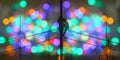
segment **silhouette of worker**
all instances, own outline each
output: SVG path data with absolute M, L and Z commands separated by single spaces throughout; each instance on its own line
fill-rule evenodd
M 63 36 L 64 36 L 69 27 L 67 20 L 61 17 L 61 18 L 58 19 L 59 29 L 60 35 Z

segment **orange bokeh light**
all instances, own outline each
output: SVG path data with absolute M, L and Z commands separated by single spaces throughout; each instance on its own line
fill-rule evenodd
M 103 22 L 106 22 L 107 20 L 107 16 L 103 15 L 104 16 L 101 16 Z
M 10 45 L 8 45 L 5 49 L 7 55 L 12 56 L 16 55 L 15 54 L 15 53 L 12 46 Z
M 28 28 L 31 32 L 34 28 L 34 24 L 30 24 L 28 27 Z
M 81 30 L 84 31 L 86 30 L 86 25 L 82 23 L 79 24 L 81 25 L 79 25 Z
M 58 56 L 58 60 L 61 60 L 60 58 L 61 56 Z M 63 59 L 62 60 L 64 60 L 64 57 L 63 55 L 62 57 Z
M 12 17 L 9 17 L 9 22 L 12 23 L 13 23 L 14 19 L 14 16 L 10 16 Z
M 110 25 L 114 23 L 114 19 L 110 17 L 107 19 L 107 24 L 111 24 Z
M 84 7 L 80 7 L 79 9 L 82 13 L 86 13 L 86 9 Z
M 3 20 L 3 24 L 6 25 L 10 24 L 9 23 L 9 19 L 8 18 L 4 18 Z
M 64 41 L 63 43 L 64 47 L 69 47 L 69 44 L 68 43 Z
M 32 8 L 29 10 L 29 14 L 31 15 L 35 10 Z

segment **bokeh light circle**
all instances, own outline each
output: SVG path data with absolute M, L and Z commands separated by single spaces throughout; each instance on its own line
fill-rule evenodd
M 0 37 L 0 44 L 4 44 L 6 41 L 5 37 L 1 36 Z

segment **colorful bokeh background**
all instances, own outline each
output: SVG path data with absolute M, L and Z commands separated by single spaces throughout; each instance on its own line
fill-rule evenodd
M 40 8 L 28 8 L 26 7 L 28 6 L 27 0 L 20 0 L 16 3 L 14 3 L 12 7 L 15 12 L 12 13 L 9 17 L 5 17 L 3 18 L 1 23 L 4 28 L 4 32 L 1 32 L 0 37 L 0 46 L 4 46 L 3 50 L 0 50 L 0 52 L 4 52 L 8 55 L 11 56 L 15 56 L 17 49 L 21 48 L 21 54 L 25 55 L 30 54 L 37 54 L 48 53 L 51 55 L 58 55 L 58 60 L 59 60 L 60 50 L 59 29 L 58 31 L 59 24 L 57 23 L 57 19 L 55 20 L 51 20 L 52 18 L 50 17 L 56 18 L 60 17 L 58 16 L 60 15 L 52 11 L 54 11 L 58 12 L 59 11 L 59 7 L 55 7 L 55 6 L 49 3 L 43 3 Z M 88 5 L 88 6 L 97 8 L 96 11 L 89 10 L 89 7 L 82 5 L 76 5 L 80 7 L 74 7 L 71 5 L 73 5 L 72 1 L 67 0 L 63 2 L 63 8 L 64 18 L 66 18 L 69 25 L 69 28 L 65 35 L 63 39 L 63 54 L 66 55 L 73 54 L 71 55 L 78 56 L 91 56 L 95 54 L 91 54 L 96 50 L 98 52 L 94 53 L 100 55 L 105 55 L 105 54 L 111 55 L 111 53 L 112 49 L 105 46 L 118 47 L 120 42 L 118 34 L 120 33 L 120 26 L 116 26 L 116 28 L 114 29 L 117 33 L 114 34 L 113 27 L 116 22 L 116 20 L 112 17 L 108 15 L 107 15 L 100 10 L 104 5 L 104 2 L 101 0 L 86 0 Z M 50 16 L 51 14 L 55 14 L 59 17 L 55 17 L 55 15 Z M 105 49 L 108 50 L 106 54 L 105 50 Z M 23 9 L 27 8 L 26 10 Z M 18 11 L 21 10 L 22 10 L 24 11 Z

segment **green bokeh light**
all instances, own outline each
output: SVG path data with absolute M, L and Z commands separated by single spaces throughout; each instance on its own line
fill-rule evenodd
M 82 20 L 83 23 L 88 23 L 89 21 L 89 17 L 88 16 L 84 16 Z
M 42 21 L 41 26 L 44 27 L 48 26 L 48 25 L 47 21 Z
M 83 50 L 81 48 L 77 48 L 77 52 L 76 50 L 77 54 L 78 55 L 82 55 L 83 54 Z
M 34 46 L 31 48 L 31 52 L 34 53 L 38 53 L 42 52 L 42 46 Z
M 96 14 L 92 14 L 93 24 L 95 27 L 101 26 L 102 22 L 102 21 L 101 17 Z
M 106 39 L 105 39 L 101 41 L 102 45 L 105 46 L 106 46 L 108 42 L 107 41 Z
M 54 48 L 52 45 L 50 45 L 46 47 L 46 51 L 51 52 L 55 49 Z
M 32 19 L 30 17 L 26 17 L 26 22 L 27 24 L 31 24 L 32 23 Z
M 74 18 L 72 18 L 71 21 L 72 25 L 78 25 L 79 23 L 78 19 Z
M 44 31 L 49 31 L 49 27 L 47 25 L 45 28 L 44 26 Z
M 18 3 L 14 3 L 12 6 L 12 7 L 14 10 L 18 10 L 19 8 L 19 4 Z
M 117 37 L 113 37 L 111 40 L 111 44 L 114 46 L 117 46 L 120 41 L 119 40 Z
M 0 36 L 0 44 L 4 44 L 6 41 L 4 37 Z
M 120 26 L 117 27 L 117 32 L 120 33 Z
M 8 41 L 9 44 L 13 44 L 14 42 L 14 38 L 9 38 Z
M 57 27 L 56 26 L 52 26 L 51 29 L 52 32 L 57 32 Z
M 60 49 L 57 50 L 57 51 L 58 56 L 59 55 L 61 54 Z M 65 48 L 63 48 L 63 50 L 62 54 L 65 54 L 66 52 Z
M 111 30 L 109 26 L 106 26 L 103 28 L 103 32 L 109 34 Z
M 81 31 L 79 26 L 75 26 L 71 29 L 76 32 L 80 32 Z
M 70 28 L 72 25 L 72 21 L 71 20 L 67 20 L 67 21 L 69 25 Z
M 75 55 L 77 51 L 77 48 L 76 47 L 72 47 L 71 50 L 72 50 L 72 54 Z
M 27 6 L 27 2 L 25 1 L 20 1 L 19 5 L 21 5 L 19 6 L 23 8 Z
M 43 32 L 42 28 L 38 27 L 40 26 L 35 26 L 34 29 L 34 33 L 42 33 Z
M 13 24 L 17 27 L 21 26 L 20 25 L 20 16 L 16 16 L 18 17 L 15 17 Z
M 82 55 L 83 54 L 83 50 L 81 48 L 73 47 L 70 49 L 72 50 L 72 54 L 75 55 Z
M 12 27 L 8 26 L 7 25 L 6 32 L 8 33 L 12 33 Z
M 38 52 L 37 50 L 38 53 L 42 52 L 42 46 L 37 46 Z
M 36 20 L 35 23 L 37 26 L 41 26 L 42 20 Z
M 104 2 L 100 0 L 98 0 L 96 3 L 96 7 L 99 8 L 103 8 L 104 6 Z
M 96 1 L 97 0 L 88 0 L 88 4 L 91 6 L 95 5 Z
M 34 45 L 31 49 L 32 54 L 33 53 L 37 53 L 37 47 L 35 46 Z

